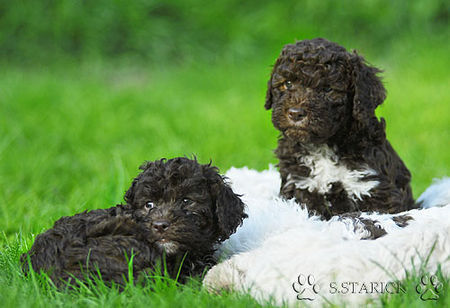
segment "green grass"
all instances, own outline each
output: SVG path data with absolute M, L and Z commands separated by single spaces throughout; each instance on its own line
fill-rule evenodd
M 196 155 L 203 164 L 211 159 L 224 172 L 232 166 L 264 169 L 276 161 L 272 152 L 276 145 L 277 134 L 270 121 L 270 113 L 263 109 L 266 84 L 274 58 L 265 58 L 242 64 L 226 63 L 211 65 L 193 64 L 177 67 L 142 66 L 94 62 L 28 68 L 3 65 L 0 76 L 0 229 L 6 235 L 0 241 L 0 301 L 3 306 L 89 306 L 93 305 L 174 306 L 253 306 L 258 305 L 246 295 L 228 294 L 217 296 L 206 293 L 197 282 L 184 287 L 168 286 L 152 291 L 147 287 L 130 288 L 122 293 L 105 288 L 98 291 L 57 292 L 21 276 L 18 266 L 18 255 L 30 247 L 33 234 L 37 234 L 50 227 L 57 218 L 87 209 L 104 208 L 121 202 L 123 194 L 143 161 L 182 155 Z M 370 62 L 384 68 L 388 99 L 377 113 L 387 120 L 388 137 L 413 174 L 412 186 L 416 197 L 430 185 L 432 178 L 450 175 L 450 151 L 448 144 L 450 135 L 448 47 L 436 45 L 427 49 L 398 47 L 391 56 L 382 58 L 368 57 Z M 384 298 L 381 303 L 389 307 L 409 303 L 422 304 L 414 292 L 401 298 Z M 441 302 L 450 303 L 447 291 Z
M 438 299 L 436 300 L 425 300 L 420 299 L 420 294 L 416 291 L 417 286 L 420 282 L 424 272 L 423 270 L 419 270 L 412 273 L 407 273 L 407 277 L 401 283 L 401 290 L 399 294 L 385 294 L 380 297 L 380 303 L 385 307 L 391 308 L 404 307 L 448 307 L 450 300 L 450 295 L 449 291 L 450 279 L 442 274 L 440 268 L 435 275 L 442 284 L 442 289 L 437 293 Z M 427 299 L 427 293 L 423 298 Z

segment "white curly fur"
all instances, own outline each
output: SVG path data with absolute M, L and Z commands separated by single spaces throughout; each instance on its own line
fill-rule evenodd
M 310 304 L 323 304 L 325 299 L 337 303 L 344 301 L 351 304 L 361 304 L 370 297 L 380 295 L 374 292 L 331 294 L 330 283 L 354 282 L 363 283 L 387 283 L 405 278 L 405 272 L 417 271 L 423 266 L 426 271 L 433 273 L 439 264 L 445 276 L 450 274 L 450 199 L 446 199 L 446 206 L 432 207 L 434 200 L 445 200 L 436 196 L 440 192 L 445 195 L 450 187 L 450 180 L 446 184 L 436 183 L 432 186 L 441 185 L 427 204 L 430 208 L 406 212 L 415 220 L 409 221 L 409 225 L 403 228 L 396 225 L 392 218 L 401 214 L 364 214 L 364 217 L 376 219 L 388 234 L 376 240 L 360 240 L 367 232 L 353 219 L 322 221 L 317 217 L 308 217 L 308 213 L 292 200 L 287 201 L 277 198 L 280 185 L 279 173 L 272 167 L 265 171 L 259 172 L 245 168 L 240 169 L 232 168 L 225 175 L 231 180 L 233 190 L 240 195 L 247 206 L 246 212 L 249 216 L 235 234 L 222 244 L 218 252 L 223 261 L 208 271 L 203 284 L 210 289 L 231 289 L 250 293 L 256 300 L 264 301 L 273 298 L 277 304 L 286 303 L 290 305 L 304 304 L 304 301 L 299 301 L 292 285 L 297 282 L 300 274 L 306 277 L 313 274 L 314 282 L 319 290 L 313 301 L 305 301 Z M 311 293 L 312 288 L 304 288 Z M 423 261 L 429 256 L 428 263 Z

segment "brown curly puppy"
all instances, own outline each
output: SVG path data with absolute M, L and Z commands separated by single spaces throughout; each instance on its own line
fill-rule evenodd
M 275 153 L 279 159 L 279 168 L 282 180 L 280 194 L 286 198 L 295 198 L 299 203 L 306 204 L 309 210 L 326 218 L 343 213 L 359 211 L 375 211 L 387 213 L 394 213 L 408 210 L 416 207 L 410 188 L 411 174 L 385 137 L 385 120 L 376 118 L 375 109 L 385 100 L 385 88 L 377 75 L 380 71 L 366 63 L 364 59 L 355 52 L 351 53 L 337 44 L 320 38 L 286 45 L 277 59 L 268 84 L 265 106 L 266 110 L 272 108 L 272 123 L 281 133 Z
M 195 161 L 183 157 L 146 163 L 139 168 L 143 170 L 134 180 L 124 197 L 126 204 L 110 208 L 85 212 L 69 217 L 64 217 L 55 222 L 53 228 L 37 236 L 31 250 L 21 256 L 24 271 L 28 272 L 30 263 L 34 271 L 46 271 L 57 286 L 61 286 L 75 278 L 83 280 L 90 274 L 100 274 L 103 281 L 123 284 L 128 276 L 128 262 L 133 255 L 133 275 L 137 278 L 142 272 L 155 270 L 161 263 L 163 257 L 170 276 L 175 277 L 180 269 L 180 280 L 184 281 L 188 277 L 202 274 L 205 269 L 215 264 L 213 254 L 216 245 L 229 237 L 247 216 L 244 212 L 244 204 L 224 181 L 217 168 L 210 165 L 200 165 Z

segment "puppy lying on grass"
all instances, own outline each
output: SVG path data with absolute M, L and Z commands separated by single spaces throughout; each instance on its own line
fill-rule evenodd
M 201 165 L 195 160 L 184 158 L 175 158 L 168 160 L 164 159 L 143 164 L 140 168 L 142 172 L 134 179 L 124 198 L 126 203 L 107 209 L 88 211 L 59 219 L 52 228 L 37 236 L 31 250 L 21 256 L 24 272 L 29 273 L 30 265 L 35 272 L 43 271 L 47 273 L 56 286 L 60 287 L 77 280 L 84 281 L 88 277 L 100 276 L 104 282 L 122 284 L 129 280 L 129 265 L 131 260 L 133 278 L 137 278 L 141 273 L 156 270 L 162 263 L 169 276 L 183 282 L 187 277 L 200 275 L 209 267 L 215 264 L 213 256 L 217 244 L 227 239 L 231 235 L 247 216 L 244 212 L 244 205 L 238 195 L 234 194 L 217 169 L 209 164 Z

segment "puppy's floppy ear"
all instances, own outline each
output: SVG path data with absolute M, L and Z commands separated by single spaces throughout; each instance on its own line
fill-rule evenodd
M 131 186 L 130 187 L 126 192 L 124 196 L 124 199 L 127 204 L 132 205 L 132 204 L 134 200 L 136 185 L 138 181 L 138 177 L 136 177 L 132 182 Z
M 367 64 L 363 57 L 360 56 L 354 51 L 350 59 L 350 63 L 352 67 L 352 85 L 354 91 L 352 117 L 365 126 L 370 126 L 376 118 L 375 113 L 375 109 L 382 104 L 386 97 L 386 91 L 380 79 L 377 74 L 381 72 L 380 70 Z
M 278 65 L 280 65 L 281 61 L 281 56 L 285 51 L 286 47 L 284 47 L 276 61 L 273 67 L 270 78 L 267 85 L 266 98 L 264 107 L 267 110 L 271 109 L 273 104 L 273 93 L 272 95 L 273 85 L 272 87 L 273 76 Z
M 244 212 L 244 204 L 238 195 L 236 195 L 228 185 L 224 182 L 223 178 L 219 176 L 220 180 L 215 183 L 213 190 L 215 195 L 216 203 L 216 209 L 215 209 L 218 222 L 218 226 L 219 240 L 222 241 L 226 240 L 232 234 L 236 231 L 236 228 L 242 224 L 243 219 L 249 217 Z
M 140 178 L 140 175 L 139 175 L 135 178 L 134 178 L 129 189 L 126 192 L 124 196 L 124 200 L 128 203 L 126 204 L 132 205 L 133 203 L 135 194 L 136 186 Z M 154 166 L 155 163 L 146 161 L 139 167 L 139 169 L 144 171 L 153 166 Z
M 266 95 L 265 104 L 264 106 L 266 110 L 272 109 L 271 108 L 273 103 L 272 86 L 272 74 L 268 82 L 267 87 Z
M 378 69 L 367 64 L 364 59 L 355 52 L 349 56 L 349 61 L 352 73 L 352 88 L 353 92 L 352 109 L 352 129 L 356 132 L 364 132 L 371 139 L 380 141 L 385 139 L 385 123 L 382 117 L 379 122 L 375 114 L 375 109 L 382 104 L 386 96 L 386 92 L 381 80 L 377 75 L 381 71 Z
M 375 67 L 369 66 L 364 59 L 355 52 L 353 52 L 350 61 L 352 68 L 352 79 L 354 92 L 353 99 L 353 118 L 361 122 L 369 121 L 371 118 L 375 117 L 375 109 L 382 104 L 386 97 L 386 91 L 381 80 L 381 79 L 376 75 L 382 71 Z

